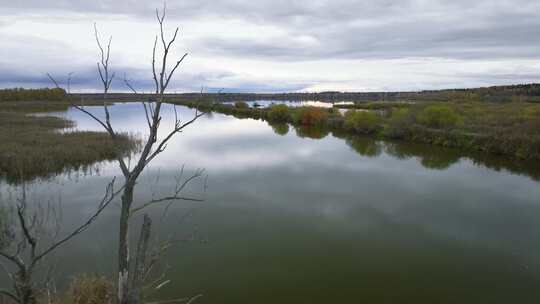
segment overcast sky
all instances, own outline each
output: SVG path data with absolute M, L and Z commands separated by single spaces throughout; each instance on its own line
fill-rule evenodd
M 185 51 L 190 54 L 171 85 L 171 91 L 198 91 L 202 85 L 209 90 L 264 92 L 341 90 L 346 91 L 415 90 L 540 82 L 540 0 L 312 0 L 168 0 L 166 26 L 170 35 L 178 25 L 182 31 L 173 55 L 179 58 Z M 70 72 L 74 72 L 73 81 L 77 91 L 96 91 L 100 88 L 96 66 L 98 54 L 93 34 L 93 23 L 97 22 L 103 40 L 112 34 L 111 66 L 118 76 L 113 85 L 113 91 L 126 91 L 122 81 L 124 73 L 140 89 L 149 90 L 152 84 L 151 55 L 154 36 L 158 31 L 154 9 L 163 5 L 161 1 L 125 0 L 0 0 L 0 87 L 42 87 L 50 85 L 44 73 L 49 72 L 61 80 Z

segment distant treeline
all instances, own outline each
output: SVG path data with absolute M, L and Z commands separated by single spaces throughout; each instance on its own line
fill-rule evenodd
M 500 86 L 496 86 L 480 88 L 466 89 L 461 89 L 434 91 L 424 91 L 417 93 L 406 93 L 406 95 L 411 94 L 410 96 L 414 99 L 418 100 L 439 101 L 474 101 L 497 102 L 540 102 L 540 84 L 521 84 L 523 85 Z
M 330 102 L 337 101 L 370 102 L 373 101 L 403 101 L 401 102 L 428 101 L 432 102 L 436 101 L 447 102 L 445 101 L 465 102 L 475 101 L 492 102 L 513 102 L 517 101 L 532 102 L 540 102 L 540 84 L 528 84 L 524 85 L 501 86 L 467 89 L 455 89 L 431 91 L 411 92 L 333 92 L 307 93 L 258 94 L 237 94 L 231 93 L 213 95 L 222 101 L 253 100 L 261 100 L 265 99 L 274 100 L 297 100 L 301 101 L 310 100 L 326 101 Z
M 36 100 L 53 101 L 63 100 L 67 97 L 65 90 L 57 88 L 49 89 L 50 88 L 34 89 L 12 88 L 10 89 L 0 89 L 0 101 L 38 101 Z
M 280 93 L 266 94 L 244 93 L 207 93 L 203 94 L 195 93 L 173 94 L 167 94 L 168 98 L 172 101 L 191 101 L 201 99 L 207 101 L 227 102 L 243 100 L 243 101 L 264 100 L 294 100 L 301 101 L 312 100 L 332 102 L 343 101 L 361 102 L 388 101 L 417 102 L 415 101 L 444 102 L 450 101 L 455 102 L 470 102 L 474 101 L 491 102 L 536 102 L 540 103 L 540 84 L 526 84 L 522 85 L 502 86 L 467 89 L 454 89 L 431 91 L 409 92 L 339 92 L 335 91 L 314 93 Z M 109 94 L 109 98 L 121 101 L 129 101 L 133 100 L 133 94 Z M 102 94 L 78 94 L 85 99 L 100 99 Z M 139 99 L 152 99 L 150 94 L 139 95 Z
M 335 91 L 314 93 L 279 93 L 267 94 L 245 93 L 201 93 L 168 94 L 167 98 L 171 101 L 188 101 L 199 100 L 220 102 L 264 100 L 293 100 L 301 101 L 312 100 L 332 102 L 344 101 L 361 102 L 386 101 L 416 102 L 418 101 L 439 102 L 474 102 L 474 101 L 503 103 L 508 102 L 535 102 L 540 103 L 540 84 L 526 84 L 522 85 L 500 86 L 466 89 L 430 90 L 415 92 L 339 92 Z M 31 89 L 13 88 L 13 89 L 0 89 L 0 101 L 25 101 L 48 100 L 64 100 L 68 94 L 62 89 Z M 123 93 L 108 94 L 111 101 L 133 101 L 135 94 Z M 102 99 L 102 94 L 73 94 L 85 100 L 93 100 Z M 153 98 L 153 94 L 141 94 L 136 98 L 146 100 Z

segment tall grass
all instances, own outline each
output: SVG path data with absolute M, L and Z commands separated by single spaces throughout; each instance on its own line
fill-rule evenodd
M 57 132 L 64 128 L 73 127 L 74 123 L 68 120 L 56 117 L 31 116 L 21 112 L 3 111 L 0 105 L 0 156 L 0 176 L 5 178 L 12 183 L 39 178 L 46 178 L 73 169 L 77 170 L 86 167 L 103 160 L 112 160 L 132 152 L 139 148 L 139 140 L 127 134 L 120 134 L 117 140 L 113 142 L 108 134 L 100 132 L 75 131 L 71 132 Z

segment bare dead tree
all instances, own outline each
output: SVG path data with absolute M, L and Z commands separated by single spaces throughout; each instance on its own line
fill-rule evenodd
M 138 179 L 149 164 L 161 153 L 166 149 L 167 145 L 174 136 L 192 124 L 204 114 L 196 109 L 194 116 L 184 122 L 180 120 L 174 107 L 175 121 L 171 129 L 162 137 L 158 139 L 158 133 L 162 120 L 161 112 L 165 101 L 165 93 L 175 73 L 188 54 L 184 54 L 169 67 L 168 61 L 172 47 L 178 36 L 179 28 L 176 29 L 171 39 L 165 38 L 164 22 L 166 14 L 166 6 L 162 12 L 156 9 L 156 16 L 160 30 L 154 41 L 152 57 L 152 73 L 155 86 L 155 98 L 151 100 L 142 102 L 148 131 L 148 135 L 141 152 L 132 169 L 122 158 L 118 158 L 119 166 L 125 179 L 121 199 L 121 212 L 119 221 L 118 274 L 118 287 L 117 300 L 119 304 L 140 303 L 142 284 L 149 267 L 148 250 L 148 241 L 152 224 L 151 219 L 145 214 L 137 246 L 136 258 L 132 262 L 129 252 L 129 242 L 130 220 L 134 214 L 154 205 L 164 202 L 185 200 L 192 201 L 201 201 L 201 199 L 183 196 L 182 191 L 186 185 L 201 176 L 201 172 L 197 172 L 183 183 L 179 184 L 171 195 L 160 198 L 154 198 L 150 201 L 139 206 L 134 206 L 134 191 Z M 110 135 L 113 140 L 117 139 L 117 134 L 111 123 L 111 118 L 106 103 L 104 106 L 105 118 L 101 119 L 81 106 L 73 105 L 78 109 L 88 115 L 100 124 Z M 108 63 L 110 48 L 110 39 L 106 55 L 99 41 L 96 30 L 96 38 L 102 57 L 101 67 L 104 71 L 98 70 L 103 80 L 106 94 L 110 80 L 107 79 Z M 125 77 L 125 83 L 133 92 L 138 93 Z M 161 49 L 161 61 L 157 62 L 158 49 Z
M 171 129 L 158 139 L 158 135 L 162 120 L 161 112 L 166 101 L 166 91 L 175 73 L 188 54 L 186 53 L 177 60 L 170 67 L 168 62 L 171 49 L 177 39 L 179 31 L 178 26 L 170 40 L 165 38 L 164 22 L 166 15 L 166 5 L 162 12 L 156 9 L 156 16 L 160 30 L 154 41 L 152 55 L 152 73 L 155 86 L 155 97 L 147 101 L 142 101 L 148 130 L 148 134 L 141 151 L 134 163 L 133 167 L 120 156 L 117 160 L 124 178 L 121 197 L 121 210 L 119 220 L 118 267 L 118 281 L 117 302 L 121 304 L 139 303 L 141 299 L 142 283 L 141 279 L 146 279 L 148 275 L 160 254 L 155 254 L 148 258 L 148 245 L 146 239 L 150 235 L 152 223 L 146 213 L 137 244 L 136 260 L 132 261 L 129 252 L 130 247 L 129 243 L 130 221 L 135 214 L 147 208 L 161 203 L 179 201 L 202 201 L 202 199 L 183 196 L 181 191 L 190 183 L 202 177 L 202 171 L 197 171 L 183 182 L 177 180 L 177 184 L 172 194 L 161 198 L 153 198 L 148 202 L 134 207 L 134 191 L 140 176 L 153 160 L 166 149 L 167 145 L 175 135 L 181 132 L 205 114 L 196 108 L 193 116 L 186 121 L 181 121 L 174 105 L 174 123 Z M 80 105 L 71 102 L 72 106 L 86 114 L 102 126 L 114 141 L 118 138 L 118 134 L 112 125 L 110 113 L 106 102 L 104 105 L 105 119 L 100 118 Z M 107 49 L 106 55 L 99 41 L 96 30 L 96 36 L 103 60 L 100 66 L 108 72 L 108 61 L 110 49 L 110 39 Z M 125 85 L 136 94 L 139 93 L 124 76 Z M 202 295 L 198 295 L 192 298 L 172 300 L 176 301 L 193 302 Z M 171 245 L 167 242 L 161 245 L 157 251 L 161 253 Z M 161 48 L 161 62 L 157 62 L 158 48 Z M 47 75 L 59 89 L 58 83 L 51 75 Z M 100 76 L 108 74 L 98 69 Z
M 111 44 L 112 40 L 112 36 L 110 36 L 106 47 L 106 52 L 102 45 L 99 36 L 99 34 L 96 23 L 94 23 L 94 33 L 95 37 L 100 53 L 100 60 L 97 64 L 98 74 L 99 72 L 100 79 L 103 84 L 104 91 L 103 98 L 106 99 L 112 82 L 115 76 L 115 73 L 110 74 L 109 68 L 110 52 Z
M 122 193 L 124 187 L 115 190 L 115 178 L 106 187 L 104 198 L 99 201 L 96 211 L 80 225 L 64 236 L 60 238 L 60 220 L 57 211 L 49 205 L 43 207 L 38 204 L 33 210 L 28 203 L 25 183 L 21 187 L 21 194 L 12 208 L 8 209 L 4 208 L 4 218 L 0 226 L 0 267 L 8 276 L 12 284 L 11 290 L 7 289 L 0 289 L 0 294 L 20 304 L 33 304 L 37 302 L 37 298 L 42 289 L 36 281 L 36 270 L 43 261 L 59 248 L 88 229 L 91 225 L 107 207 L 110 203 Z M 44 283 L 45 287 L 50 283 L 50 270 Z

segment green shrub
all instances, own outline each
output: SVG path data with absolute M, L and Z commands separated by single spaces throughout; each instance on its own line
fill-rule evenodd
M 249 105 L 245 102 L 243 101 L 238 101 L 236 102 L 235 102 L 234 106 L 236 107 L 234 108 L 241 109 L 249 109 Z
M 374 112 L 362 111 L 348 110 L 345 115 L 345 121 L 344 125 L 346 129 L 352 130 L 359 133 L 364 133 L 368 134 L 371 133 L 375 133 L 379 129 L 381 120 L 379 116 Z
M 443 128 L 441 129 L 451 128 L 457 125 L 461 120 L 460 115 L 452 108 L 448 106 L 444 105 L 433 105 L 427 107 L 417 115 L 417 122 L 423 125 L 433 128 Z
M 270 107 L 267 114 L 267 118 L 269 121 L 278 122 L 286 122 L 290 121 L 291 117 L 288 106 L 287 106 L 283 104 L 278 104 L 280 105 L 274 105 Z
M 394 109 L 391 111 L 391 115 L 384 131 L 384 135 L 394 138 L 400 138 L 404 136 L 404 135 L 414 122 L 414 117 L 409 109 L 401 108 L 403 109 Z
M 324 125 L 328 118 L 328 113 L 325 109 L 314 107 L 302 107 L 295 110 L 292 116 L 294 122 L 301 125 L 308 126 L 320 126 Z

